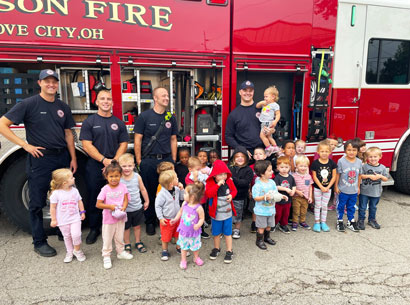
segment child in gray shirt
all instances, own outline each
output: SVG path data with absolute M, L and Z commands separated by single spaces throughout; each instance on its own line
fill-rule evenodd
M 378 162 L 382 156 L 382 152 L 380 148 L 376 147 L 371 147 L 366 152 L 367 163 L 363 164 L 362 171 L 362 182 L 360 187 L 359 204 L 359 216 L 358 227 L 361 231 L 365 229 L 364 220 L 365 220 L 367 204 L 369 208 L 368 224 L 375 229 L 380 229 L 380 225 L 377 223 L 376 218 L 377 205 L 382 193 L 382 186 L 381 181 L 388 181 L 386 167 Z
M 348 220 L 347 227 L 354 232 L 359 232 L 357 225 L 354 219 L 356 201 L 359 190 L 362 168 L 362 164 L 361 160 L 357 158 L 358 149 L 352 140 L 348 140 L 344 145 L 344 150 L 346 155 L 339 159 L 338 164 L 335 186 L 335 192 L 339 194 L 338 215 L 337 230 L 344 233 L 345 229 L 343 219 L 345 209 L 346 207 Z

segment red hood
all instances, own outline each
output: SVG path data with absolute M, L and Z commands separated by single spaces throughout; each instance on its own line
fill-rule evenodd
M 229 177 L 230 179 L 232 175 L 226 164 L 224 162 L 220 160 L 215 160 L 217 161 L 214 161 L 212 169 L 210 174 L 208 178 L 207 177 L 207 182 L 212 179 L 217 175 L 224 173 L 226 173 L 229 180 Z

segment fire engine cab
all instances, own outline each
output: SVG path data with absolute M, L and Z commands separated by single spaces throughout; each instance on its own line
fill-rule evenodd
M 139 114 L 153 106 L 153 89 L 161 85 L 170 91 L 170 111 L 175 114 L 178 124 L 178 145 L 190 147 L 192 154 L 201 148 L 218 150 L 225 161 L 229 159 L 229 149 L 224 138 L 226 118 L 239 102 L 238 86 L 249 78 L 255 85 L 254 102 L 262 101 L 264 89 L 274 84 L 280 91 L 281 118 L 276 133 L 277 141 L 300 138 L 307 141 L 307 155 L 313 155 L 318 142 L 331 134 L 345 140 L 360 136 L 368 146 L 379 146 L 383 152 L 382 163 L 389 168 L 399 190 L 409 193 L 410 173 L 410 79 L 410 4 L 404 0 L 294 0 L 290 1 L 200 0 L 140 0 L 137 4 L 122 0 L 112 2 L 88 0 L 42 0 L 24 1 L 0 0 L 0 116 L 23 99 L 39 92 L 37 82 L 39 70 L 48 68 L 57 70 L 60 76 L 59 97 L 71 107 L 77 126 L 73 132 L 78 133 L 82 122 L 91 114 L 96 112 L 95 100 L 97 91 L 104 86 L 111 89 L 114 102 L 113 114 L 126 122 L 130 135 L 130 149 L 133 145 L 133 123 Z M 26 151 L 0 136 L 0 202 L 3 213 L 22 229 L 29 230 L 28 205 L 29 196 L 25 171 Z M 76 176 L 77 186 L 85 199 L 84 164 L 87 157 L 77 139 L 76 144 L 79 166 Z M 25 138 L 24 126 L 12 126 L 13 130 L 19 137 Z M 340 146 L 333 154 L 340 157 L 344 151 Z

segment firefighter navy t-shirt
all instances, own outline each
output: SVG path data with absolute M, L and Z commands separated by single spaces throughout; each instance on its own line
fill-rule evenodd
M 293 176 L 289 174 L 288 177 L 286 177 L 282 176 L 279 174 L 275 176 L 274 181 L 276 183 L 277 187 L 282 186 L 280 187 L 285 187 L 291 189 L 296 186 L 295 180 L 294 180 Z M 279 191 L 279 193 L 288 197 L 288 201 L 287 201 L 284 199 L 283 199 L 275 204 L 284 204 L 291 203 L 291 198 L 287 192 L 283 191 Z
M 141 154 L 143 154 L 145 148 L 148 144 L 152 136 L 154 136 L 161 124 L 164 119 L 167 112 L 160 114 L 156 113 L 153 109 L 151 109 L 141 113 L 135 123 L 134 130 L 135 133 L 143 135 L 141 149 Z M 176 120 L 173 115 L 172 118 L 166 123 L 161 132 L 158 136 L 158 139 L 153 143 L 152 148 L 148 154 L 166 154 L 171 153 L 171 144 L 170 140 L 172 135 L 176 135 L 178 132 Z
M 86 119 L 83 123 L 81 129 L 80 136 L 80 140 L 92 141 L 93 146 L 95 146 L 99 152 L 107 158 L 113 158 L 118 150 L 120 143 L 128 142 L 129 136 L 124 122 L 114 116 L 108 117 L 103 117 L 97 114 L 94 114 Z
M 14 106 L 5 116 L 7 118 L 15 124 L 19 124 L 24 123 L 26 131 L 27 142 L 32 145 L 39 146 L 50 149 L 58 149 L 67 147 L 65 136 L 65 129 L 69 129 L 75 126 L 70 107 L 65 103 L 58 99 L 53 102 L 49 102 L 45 100 L 39 95 L 36 95 L 23 100 Z

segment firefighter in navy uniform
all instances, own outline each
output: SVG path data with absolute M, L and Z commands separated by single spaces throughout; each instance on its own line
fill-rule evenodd
M 175 163 L 177 152 L 177 123 L 175 117 L 166 111 L 169 104 L 169 96 L 166 88 L 157 88 L 153 91 L 154 105 L 153 109 L 142 112 L 135 123 L 134 130 L 135 134 L 134 145 L 136 160 L 140 168 L 140 173 L 148 193 L 150 202 L 148 208 L 145 212 L 146 224 L 146 230 L 148 235 L 155 235 L 155 229 L 156 218 L 155 207 L 155 200 L 158 183 L 157 165 L 164 161 L 169 161 Z
M 69 167 L 74 173 L 77 169 L 77 162 L 75 152 L 74 139 L 71 128 L 75 126 L 71 111 L 67 104 L 56 98 L 59 80 L 59 76 L 55 71 L 49 69 L 40 71 L 38 84 L 41 90 L 40 94 L 27 98 L 20 102 L 0 119 L 0 133 L 12 142 L 20 146 L 29 153 L 27 157 L 27 172 L 30 197 L 29 204 L 30 221 L 34 247 L 35 252 L 46 257 L 55 256 L 57 253 L 55 249 L 48 245 L 47 238 L 43 226 L 43 215 L 42 210 L 46 205 L 47 193 L 50 187 L 51 173 L 56 169 Z M 27 143 L 16 135 L 10 128 L 10 125 L 24 123 L 26 132 Z
M 100 230 L 102 223 L 102 211 L 96 207 L 96 203 L 97 197 L 102 188 L 106 183 L 102 170 L 111 163 L 113 159 L 118 160 L 119 157 L 126 152 L 129 138 L 129 136 L 124 122 L 111 114 L 113 103 L 111 92 L 107 89 L 103 89 L 97 93 L 96 103 L 98 107 L 97 113 L 88 117 L 83 123 L 81 128 L 80 137 L 84 149 L 89 156 L 86 166 L 86 179 L 88 192 L 87 215 L 90 231 L 86 239 L 87 244 L 94 244 L 100 234 Z

